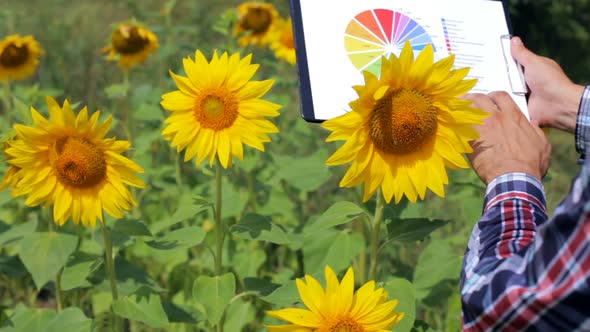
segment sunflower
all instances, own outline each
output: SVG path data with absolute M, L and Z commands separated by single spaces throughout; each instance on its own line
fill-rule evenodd
M 136 65 L 145 61 L 148 55 L 156 51 L 159 47 L 158 40 L 156 36 L 153 32 L 139 24 L 126 22 L 118 24 L 111 34 L 111 44 L 104 48 L 102 52 L 108 52 L 108 59 L 113 60 L 118 54 L 118 63 L 121 68 L 128 70 Z
M 194 158 L 198 165 L 207 158 L 212 166 L 217 157 L 224 169 L 231 165 L 233 156 L 243 160 L 243 143 L 264 152 L 264 142 L 272 141 L 266 133 L 278 133 L 278 128 L 265 117 L 275 117 L 279 115 L 280 105 L 260 99 L 273 86 L 274 80 L 251 81 L 259 66 L 251 63 L 252 54 L 242 58 L 237 54 L 223 53 L 220 58 L 215 51 L 210 63 L 198 49 L 193 60 L 189 57 L 183 59 L 184 69 L 188 77 L 180 76 L 170 72 L 179 90 L 164 94 L 160 105 L 173 113 L 164 121 L 167 125 L 162 134 L 178 152 L 186 148 L 184 161 Z
M 17 174 L 20 168 L 13 165 L 9 165 L 8 169 L 5 171 L 4 176 L 0 185 L 0 191 L 7 189 L 9 187 L 15 187 L 18 182 L 18 176 Z M 12 145 L 23 144 L 22 141 L 12 138 L 3 143 L 3 148 L 4 154 L 7 160 L 10 156 L 5 151 Z
M 242 35 L 238 41 L 241 46 L 244 47 L 248 45 L 257 45 L 261 47 L 266 46 L 270 41 L 270 33 L 279 17 L 278 13 L 274 6 L 269 3 L 251 2 L 247 2 L 240 5 L 237 9 L 239 17 L 233 29 L 234 36 Z
M 281 19 L 277 22 L 271 44 L 270 45 L 274 51 L 277 58 L 285 60 L 291 64 L 296 64 L 296 55 L 293 31 L 292 26 L 292 22 L 290 18 L 286 20 Z
M 130 147 L 130 142 L 111 138 L 103 138 L 109 129 L 112 120 L 110 116 L 104 122 L 99 122 L 100 111 L 89 115 L 85 106 L 76 116 L 67 100 L 62 107 L 50 96 L 46 100 L 51 118 L 47 119 L 31 107 L 33 126 L 15 124 L 16 138 L 7 142 L 8 146 L 5 150 L 10 166 L 6 180 L 13 188 L 13 196 L 28 196 L 26 202 L 27 206 L 53 205 L 53 220 L 62 226 L 71 217 L 76 225 L 81 221 L 84 226 L 95 225 L 97 217 L 103 223 L 103 210 L 115 218 L 123 218 L 122 210 L 128 210 L 136 203 L 129 190 L 125 185 L 144 187 L 144 183 L 137 177 L 136 172 L 143 172 L 142 167 L 120 154 Z
M 19 34 L 11 35 L 0 41 L 0 81 L 25 79 L 34 73 L 39 65 L 39 57 L 44 53 L 38 42 L 31 36 L 20 37 Z
M 348 269 L 340 283 L 335 272 L 327 265 L 325 269 L 326 286 L 324 290 L 317 280 L 307 274 L 305 278 L 307 282 L 297 278 L 296 283 L 302 302 L 308 309 L 290 308 L 274 311 L 268 311 L 267 314 L 278 319 L 290 322 L 290 325 L 267 326 L 271 332 L 339 332 L 343 331 L 360 332 L 386 331 L 401 321 L 404 314 L 393 311 L 397 304 L 397 300 L 387 301 L 388 293 L 382 288 L 376 288 L 375 281 L 370 281 L 354 292 L 354 273 L 352 268 Z
M 454 56 L 450 56 L 433 64 L 434 55 L 432 45 L 426 46 L 415 60 L 411 44 L 407 41 L 398 59 L 394 54 L 388 60 L 383 56 L 380 79 L 367 71 L 363 72 L 366 85 L 353 87 L 360 97 L 350 103 L 352 111 L 324 122 L 322 126 L 332 132 L 325 141 L 343 140 L 347 141 L 326 161 L 329 166 L 353 162 L 340 183 L 340 187 L 351 187 L 364 183 L 364 201 L 368 200 L 380 186 L 387 204 L 394 196 L 397 204 L 404 194 L 411 202 L 416 202 L 418 196 L 423 200 L 427 188 L 444 198 L 444 185 L 449 182 L 445 167 L 468 168 L 468 164 L 462 154 L 472 152 L 469 141 L 477 139 L 479 135 L 472 125 L 482 124 L 487 113 L 469 106 L 472 102 L 458 98 L 473 88 L 478 80 L 465 78 L 470 68 L 453 69 Z

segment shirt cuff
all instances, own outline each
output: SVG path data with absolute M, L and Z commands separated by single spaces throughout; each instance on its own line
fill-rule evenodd
M 590 86 L 587 86 L 584 91 L 582 95 L 579 108 L 577 117 L 575 133 L 576 149 L 581 155 L 582 161 L 585 157 L 587 145 L 590 141 Z
M 489 183 L 486 189 L 486 193 L 484 201 L 484 212 L 493 206 L 505 200 L 518 199 L 522 199 L 530 202 L 546 213 L 546 201 L 544 187 L 540 180 L 530 174 L 513 172 L 501 175 L 496 178 Z

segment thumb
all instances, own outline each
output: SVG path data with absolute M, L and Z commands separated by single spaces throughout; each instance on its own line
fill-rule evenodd
M 511 53 L 517 62 L 526 67 L 528 65 L 532 62 L 537 55 L 532 52 L 525 47 L 522 41 L 519 37 L 512 37 L 511 40 Z

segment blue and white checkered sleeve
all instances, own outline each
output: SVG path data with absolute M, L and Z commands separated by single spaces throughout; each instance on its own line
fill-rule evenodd
M 590 86 L 587 86 L 582 96 L 578 112 L 575 132 L 576 150 L 580 153 L 582 161 L 583 159 L 584 161 L 587 147 L 590 143 Z

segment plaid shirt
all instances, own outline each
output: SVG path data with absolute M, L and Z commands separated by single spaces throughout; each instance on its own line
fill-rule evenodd
M 498 177 L 488 185 L 485 198 L 483 215 L 473 230 L 464 260 L 461 283 L 463 331 L 532 331 L 551 332 L 590 331 L 590 157 L 585 162 L 573 185 L 569 194 L 557 208 L 553 217 L 548 218 L 543 186 L 539 180 L 525 173 L 510 173 Z M 590 85 L 584 91 L 578 114 L 576 130 L 576 147 L 583 157 L 590 143 Z

